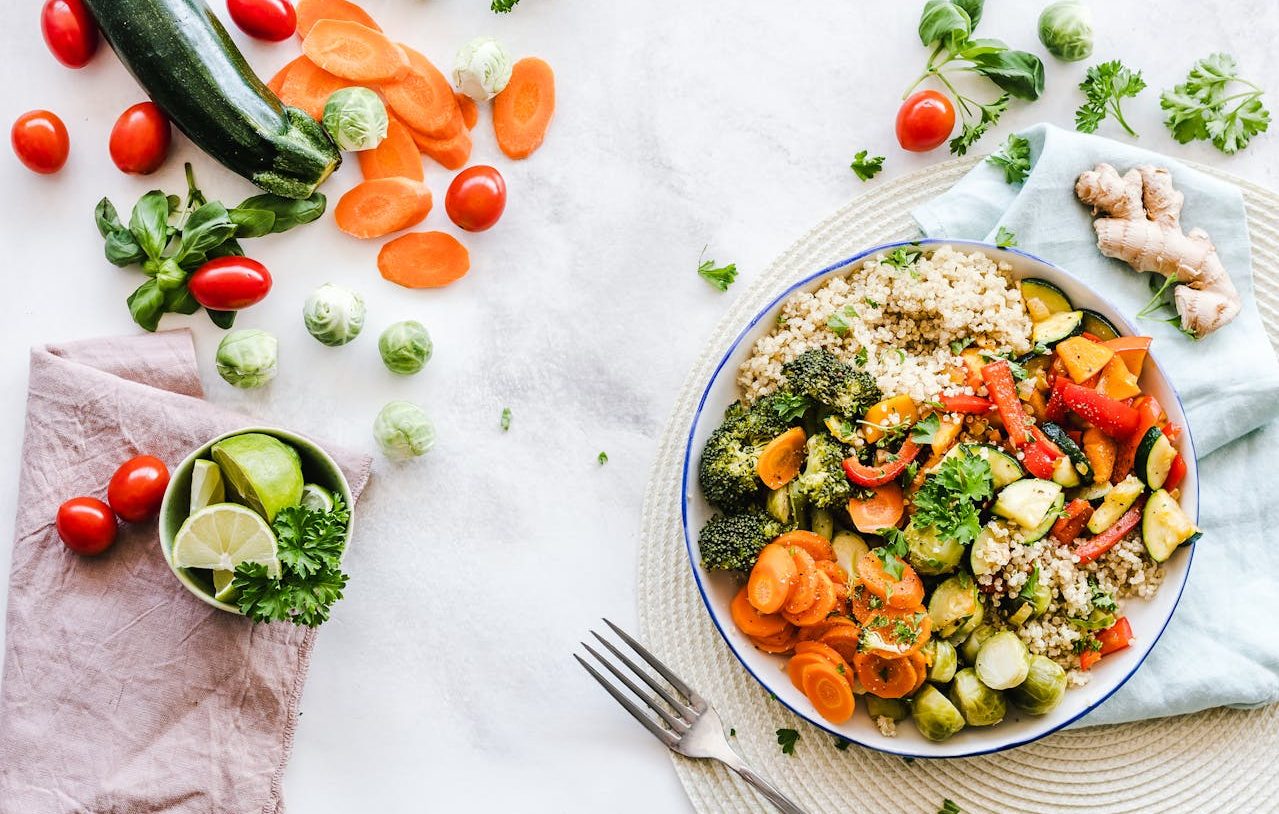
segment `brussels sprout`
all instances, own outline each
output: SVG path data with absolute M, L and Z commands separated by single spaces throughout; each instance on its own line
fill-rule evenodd
M 950 701 L 961 713 L 966 723 L 972 726 L 985 726 L 997 724 L 1003 719 L 1006 713 L 1006 703 L 1002 694 L 988 687 L 981 681 L 973 668 L 965 668 L 955 673 L 948 696 Z
M 434 444 L 436 435 L 433 423 L 423 410 L 415 404 L 405 401 L 393 401 L 384 406 L 375 419 L 373 427 L 374 435 L 383 453 L 392 460 L 404 460 L 425 454 Z
M 942 540 L 931 526 L 920 528 L 913 521 L 906 526 L 905 533 L 910 563 L 921 575 L 941 575 L 954 570 L 962 559 L 966 549 L 962 544 L 954 540 Z
M 419 322 L 410 320 L 395 323 L 385 329 L 379 338 L 378 345 L 383 362 L 391 372 L 403 375 L 410 375 L 419 372 L 431 357 L 433 349 L 432 341 L 425 327 Z
M 504 89 L 510 80 L 513 65 L 510 56 L 499 42 L 489 37 L 481 37 L 472 40 L 461 48 L 455 58 L 453 77 L 455 85 L 466 95 L 478 102 L 484 102 L 494 97 Z
M 928 611 L 932 624 L 932 628 L 942 637 L 949 637 L 969 618 L 975 613 L 979 604 L 976 585 L 968 574 L 962 572 L 947 579 L 935 588 L 929 602 Z
M 957 647 L 961 644 L 984 622 L 985 614 L 985 601 L 979 592 L 977 605 L 972 615 L 966 620 L 950 635 L 945 638 Z
M 928 680 L 938 683 L 947 683 L 954 677 L 957 667 L 957 655 L 955 647 L 944 639 L 930 639 L 923 649 L 926 658 L 930 659 L 931 664 L 927 676 Z
M 912 698 L 912 717 L 917 727 L 923 736 L 934 741 L 944 741 L 962 729 L 965 724 L 964 716 L 943 694 L 930 684 L 925 684 Z
M 361 331 L 365 320 L 365 304 L 359 293 L 331 284 L 324 284 L 310 295 L 304 304 L 304 322 L 309 333 L 320 342 L 329 346 L 341 346 L 355 339 Z
M 857 576 L 857 564 L 863 555 L 869 552 L 870 548 L 864 539 L 860 535 L 850 531 L 841 530 L 835 533 L 831 541 L 837 564 L 849 575 L 850 580 Z
M 835 524 L 835 519 L 833 514 L 829 510 L 821 508 L 815 508 L 812 512 L 809 518 L 810 530 L 816 534 L 828 540 L 832 538 L 834 534 Z
M 388 117 L 384 104 L 379 96 L 371 90 L 361 87 L 352 87 L 339 90 L 330 95 L 323 110 L 322 124 L 339 148 L 346 151 L 361 151 L 376 148 L 387 135 Z
M 981 644 L 975 663 L 976 674 L 987 687 L 999 690 L 1011 688 L 1023 682 L 1028 674 L 1030 658 L 1029 650 L 1016 633 L 1010 630 L 1005 630 L 995 634 Z
M 1058 59 L 1071 62 L 1083 60 L 1091 55 L 1093 48 L 1093 35 L 1092 14 L 1090 8 L 1078 0 L 1060 0 L 1046 7 L 1041 13 L 1038 23 L 1039 38 L 1047 50 Z
M 1032 655 L 1026 679 L 1019 685 L 1009 690 L 1009 697 L 1019 708 L 1032 715 L 1044 715 L 1056 707 L 1063 698 L 1067 688 L 1067 678 L 1066 671 L 1052 659 L 1042 655 Z
M 887 717 L 894 721 L 901 721 L 910 715 L 908 705 L 901 699 L 886 699 L 870 694 L 865 694 L 865 701 L 867 712 L 872 718 Z
M 254 329 L 241 329 L 226 334 L 219 344 L 216 355 L 216 366 L 219 373 L 226 382 L 238 388 L 248 389 L 262 386 L 275 377 L 278 367 L 278 343 L 276 338 L 265 331 Z
M 992 626 L 982 624 L 975 628 L 958 647 L 958 654 L 967 665 L 974 665 L 982 645 L 997 632 Z

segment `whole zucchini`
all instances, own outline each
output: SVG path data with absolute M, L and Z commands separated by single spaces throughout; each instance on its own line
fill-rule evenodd
M 212 157 L 265 190 L 290 198 L 305 198 L 339 166 L 342 157 L 322 126 L 300 109 L 284 106 L 254 73 L 208 6 L 201 0 L 85 0 L 107 41 L 151 98 L 189 139 Z

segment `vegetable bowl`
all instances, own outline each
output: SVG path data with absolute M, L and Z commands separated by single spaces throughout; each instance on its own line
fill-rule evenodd
M 927 240 L 875 247 L 817 272 L 780 294 L 738 334 L 705 388 L 688 437 L 683 473 L 682 525 L 695 581 L 719 633 L 749 673 L 787 708 L 834 735 L 877 750 L 914 757 L 959 757 L 1004 750 L 1036 740 L 1081 718 L 1115 692 L 1138 668 L 1172 617 L 1199 537 L 1197 465 L 1183 407 L 1149 345 L 1103 297 L 1060 268 L 1020 250 L 975 242 Z

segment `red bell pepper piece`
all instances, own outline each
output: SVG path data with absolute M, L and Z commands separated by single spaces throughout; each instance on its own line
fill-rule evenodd
M 917 456 L 921 448 L 914 440 L 908 438 L 901 447 L 895 460 L 880 466 L 867 466 L 860 463 L 854 456 L 843 461 L 843 468 L 849 480 L 862 487 L 876 487 L 881 486 L 898 477 Z
M 1126 477 L 1132 471 L 1138 446 L 1149 428 L 1157 425 L 1164 414 L 1160 405 L 1152 396 L 1144 395 L 1135 400 L 1132 406 L 1138 414 L 1138 424 L 1132 435 L 1126 439 L 1118 439 L 1115 464 L 1112 471 L 1111 483 L 1117 483 Z
M 1137 410 L 1125 403 L 1105 396 L 1092 389 L 1067 381 L 1059 380 L 1057 386 L 1066 407 L 1080 416 L 1114 439 L 1123 441 L 1132 437 L 1139 424 L 1139 415 Z
M 1070 501 L 1064 508 L 1065 514 L 1055 522 L 1050 532 L 1050 536 L 1059 543 L 1067 545 L 1073 544 L 1094 512 L 1094 508 L 1088 501 L 1076 498 Z
M 966 395 L 956 395 L 954 396 L 941 396 L 940 401 L 944 412 L 951 413 L 974 414 L 984 414 L 995 408 L 990 400 L 978 396 Z
M 1099 656 L 1103 656 L 1128 647 L 1134 639 L 1132 628 L 1126 617 L 1119 617 L 1111 627 L 1100 632 L 1096 637 L 1101 644 Z
M 1178 452 L 1171 465 L 1163 487 L 1164 489 L 1169 490 L 1177 488 L 1184 479 L 1187 473 L 1187 465 L 1183 456 Z
M 1175 444 L 1179 439 L 1182 433 L 1182 427 L 1174 422 L 1169 422 L 1162 427 L 1161 430 L 1168 439 Z
M 1080 564 L 1085 564 L 1094 561 L 1112 548 L 1140 522 L 1145 501 L 1144 497 L 1137 501 L 1121 518 L 1103 532 L 1085 540 L 1074 550 L 1074 554 L 1079 557 Z
M 1058 376 L 1053 379 L 1053 384 L 1050 396 L 1045 408 L 1045 420 L 1059 424 L 1065 420 L 1066 406 L 1057 383 L 1067 381 L 1066 376 Z
M 1080 669 L 1087 670 L 1101 659 L 1101 652 L 1092 650 L 1085 650 L 1079 655 Z
M 1014 449 L 1019 449 L 1032 441 L 1029 431 L 1029 423 L 1017 394 L 1010 366 L 1006 360 L 1001 359 L 984 365 L 980 371 L 989 394 L 997 409 L 1010 443 Z
M 1047 438 L 1037 426 L 1029 425 L 1029 432 L 1033 440 L 1023 448 L 1022 463 L 1031 474 L 1040 479 L 1051 480 L 1054 472 L 1056 461 L 1062 457 L 1062 452 L 1051 440 Z

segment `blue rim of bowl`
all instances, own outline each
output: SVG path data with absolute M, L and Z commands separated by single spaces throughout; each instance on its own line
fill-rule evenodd
M 717 631 L 734 656 L 751 677 L 767 690 L 769 686 L 747 663 L 721 625 L 706 590 L 697 560 L 688 520 L 689 494 L 689 478 L 693 456 L 694 436 L 712 387 L 743 340 L 760 321 L 772 313 L 786 298 L 822 277 L 855 264 L 873 255 L 902 247 L 943 246 L 968 246 L 988 252 L 1005 252 L 1018 255 L 1048 267 L 1086 289 L 1107 305 L 1116 316 L 1125 335 L 1137 335 L 1136 330 L 1109 300 L 1069 272 L 1038 256 L 1015 247 L 1000 247 L 987 242 L 955 239 L 925 238 L 878 245 L 817 271 L 788 287 L 759 312 L 737 335 L 714 370 L 700 398 L 687 438 L 681 482 L 681 522 L 689 562 L 700 596 Z M 1031 737 L 999 746 L 948 755 L 933 755 L 894 750 L 863 742 L 831 728 L 777 697 L 778 702 L 795 715 L 833 736 L 872 750 L 914 759 L 949 759 L 971 757 L 1011 750 L 1039 740 L 1080 720 L 1106 701 L 1137 672 L 1153 650 L 1175 613 L 1190 575 L 1196 543 L 1191 543 L 1188 547 L 1186 569 L 1169 614 L 1148 648 L 1131 670 L 1104 696 L 1066 721 Z M 1196 525 L 1199 518 L 1199 484 L 1196 454 L 1191 431 L 1186 421 L 1185 438 L 1196 467 L 1194 482 Z M 1176 389 L 1152 355 L 1158 374 L 1167 384 L 1177 401 L 1180 412 L 1185 415 L 1184 406 Z

